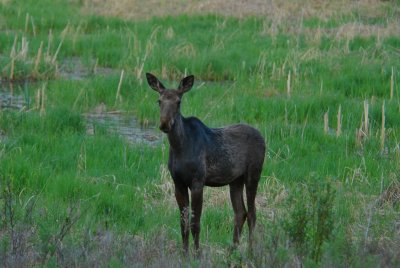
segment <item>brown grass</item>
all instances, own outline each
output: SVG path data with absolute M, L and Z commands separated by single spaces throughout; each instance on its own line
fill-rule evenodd
M 351 1 L 349 0 L 335 0 L 331 1 L 315 0 L 213 0 L 172 0 L 168 1 L 162 0 L 150 0 L 146 1 L 134 0 L 84 0 L 84 8 L 89 11 L 108 16 L 118 16 L 130 19 L 139 19 L 148 18 L 154 16 L 163 16 L 185 14 L 218 14 L 230 16 L 241 17 L 251 15 L 267 17 L 273 20 L 287 20 L 292 18 L 301 17 L 305 18 L 316 17 L 325 20 L 333 16 L 343 15 L 347 15 L 355 11 L 368 17 L 383 16 L 387 7 L 394 4 L 390 1 L 368 0 Z
M 398 180 L 393 180 L 393 181 L 386 190 L 382 192 L 377 201 L 378 201 L 378 205 L 382 205 L 386 203 L 394 206 L 400 202 L 400 182 L 396 181 Z
M 318 42 L 322 36 L 334 37 L 339 40 L 350 40 L 357 36 L 369 37 L 374 36 L 381 40 L 387 36 L 396 35 L 400 32 L 400 17 L 393 14 L 400 14 L 400 6 L 392 1 L 370 0 L 360 0 L 356 1 L 346 0 L 335 0 L 329 1 L 315 0 L 202 0 L 151 0 L 147 1 L 133 0 L 84 0 L 83 9 L 87 13 L 93 13 L 105 16 L 116 16 L 131 20 L 146 19 L 153 17 L 174 16 L 185 14 L 191 15 L 212 14 L 242 18 L 248 16 L 256 16 L 265 19 L 264 28 L 261 34 L 275 35 L 282 31 L 298 34 L 303 33 L 312 41 Z M 305 19 L 316 18 L 323 22 L 331 19 L 350 18 L 354 18 L 336 28 L 327 29 L 299 27 Z M 371 24 L 362 22 L 375 18 L 387 18 L 385 24 Z M 184 50 L 188 55 L 196 52 L 187 43 L 186 46 L 175 49 Z M 169 29 L 169 36 L 173 37 L 173 29 Z

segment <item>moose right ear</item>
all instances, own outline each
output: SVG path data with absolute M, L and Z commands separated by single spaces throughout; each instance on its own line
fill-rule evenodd
M 189 75 L 181 80 L 180 85 L 179 83 L 178 91 L 182 94 L 190 90 L 193 86 L 194 81 L 194 77 L 193 75 Z
M 150 73 L 146 73 L 146 75 L 147 81 L 150 87 L 154 90 L 160 93 L 162 93 L 165 89 L 164 85 L 152 74 Z

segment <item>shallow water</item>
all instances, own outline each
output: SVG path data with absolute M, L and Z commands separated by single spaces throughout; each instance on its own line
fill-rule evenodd
M 87 135 L 94 135 L 97 129 L 99 131 L 104 131 L 112 135 L 118 135 L 125 139 L 128 143 L 135 144 L 141 143 L 154 146 L 160 144 L 162 141 L 162 133 L 153 127 L 142 128 L 139 123 L 133 116 L 128 116 L 121 113 L 99 112 L 82 114 L 86 121 L 86 131 Z M 29 99 L 29 91 L 28 87 L 33 85 L 29 81 L 21 83 L 8 83 L 0 82 L 0 110 L 6 110 L 6 109 L 23 111 L 24 110 L 29 110 L 30 106 Z M 0 139 L 1 141 L 4 137 L 0 128 Z
M 104 67 L 96 67 L 95 68 L 96 64 L 93 60 L 89 65 L 93 66 L 91 67 L 84 65 L 81 59 L 77 57 L 71 57 L 73 58 L 68 58 L 63 61 L 60 66 L 59 71 L 59 76 L 64 79 L 71 80 L 81 80 L 93 76 L 105 76 L 117 74 L 120 72 L 116 69 Z
M 27 84 L 25 83 L 10 83 L 0 82 L 0 109 L 12 109 L 21 110 L 25 108 L 28 108 L 29 104 L 29 100 L 26 96 L 27 88 Z
M 94 135 L 98 131 L 105 131 L 108 133 L 121 136 L 127 141 L 132 144 L 144 143 L 150 145 L 156 145 L 160 144 L 162 140 L 162 136 L 160 132 L 155 127 L 142 128 L 138 122 L 135 118 L 126 116 L 119 113 L 90 113 L 84 115 L 86 119 L 86 133 L 89 135 Z

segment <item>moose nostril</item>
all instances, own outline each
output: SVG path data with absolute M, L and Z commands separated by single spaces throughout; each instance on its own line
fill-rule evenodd
M 170 130 L 168 126 L 166 125 L 160 125 L 159 129 L 165 133 L 168 133 L 169 129 Z
M 160 123 L 159 129 L 164 132 L 168 131 L 168 127 L 169 125 L 167 120 L 163 119 L 162 120 L 161 118 Z
M 166 133 L 170 131 L 174 123 L 174 120 L 169 120 L 166 118 L 161 118 L 160 120 L 160 124 L 159 129 L 164 132 Z

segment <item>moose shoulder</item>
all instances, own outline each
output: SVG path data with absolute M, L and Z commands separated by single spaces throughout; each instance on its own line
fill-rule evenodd
M 199 247 L 200 221 L 202 209 L 204 186 L 220 186 L 229 185 L 231 200 L 235 216 L 233 240 L 234 244 L 238 244 L 243 225 L 247 218 L 250 243 L 256 220 L 255 198 L 264 160 L 265 150 L 265 142 L 259 131 L 252 127 L 244 124 L 240 124 L 219 128 L 209 128 L 198 119 L 194 117 L 184 118 L 180 112 L 180 105 L 183 94 L 193 88 L 194 76 L 188 76 L 181 81 L 177 89 L 167 89 L 154 75 L 147 73 L 147 80 L 150 87 L 159 93 L 160 117 L 160 130 L 167 134 L 170 146 L 168 167 L 175 184 L 175 196 L 181 213 L 181 230 L 184 251 L 188 252 L 189 228 L 193 236 L 196 251 Z M 243 191 L 246 185 L 247 211 L 243 199 Z M 190 189 L 192 213 L 189 213 L 189 193 Z

